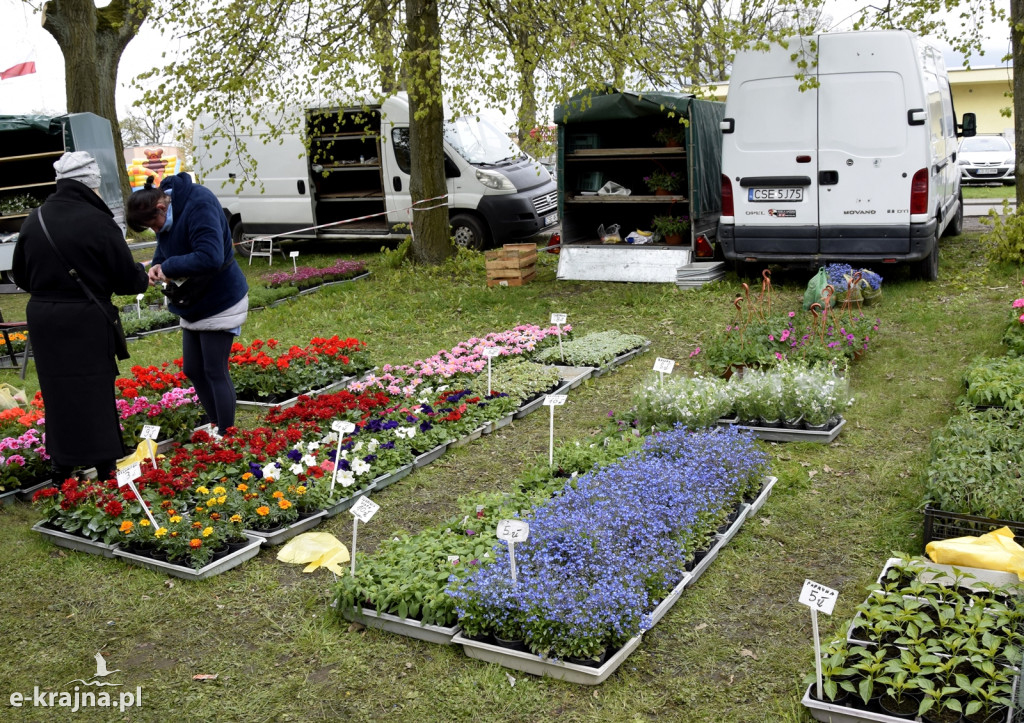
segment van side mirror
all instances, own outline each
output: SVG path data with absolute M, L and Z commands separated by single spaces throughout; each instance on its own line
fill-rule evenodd
M 961 133 L 959 134 L 964 137 L 972 137 L 976 135 L 977 131 L 977 126 L 976 113 L 968 112 L 963 114 L 962 119 L 962 123 L 960 126 Z

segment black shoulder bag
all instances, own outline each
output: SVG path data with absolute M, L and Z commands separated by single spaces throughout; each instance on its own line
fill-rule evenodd
M 100 310 L 112 325 L 114 331 L 115 351 L 118 360 L 127 360 L 130 356 L 127 345 L 126 336 L 121 323 L 120 317 L 117 313 L 111 320 L 106 308 L 93 293 L 81 278 L 78 273 L 67 261 L 56 246 L 47 228 L 42 216 L 41 209 L 37 209 L 36 214 L 44 234 L 55 254 L 68 273 L 80 286 L 88 298 L 98 306 Z
M 170 302 L 179 307 L 185 307 L 192 306 L 206 296 L 213 285 L 215 277 L 235 263 L 233 249 L 224 263 L 214 272 L 202 274 L 197 274 L 180 281 L 169 280 L 165 282 L 163 292 Z

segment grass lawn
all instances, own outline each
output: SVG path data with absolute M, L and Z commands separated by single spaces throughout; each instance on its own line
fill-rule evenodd
M 1022 270 L 990 266 L 976 234 L 942 241 L 939 282 L 912 281 L 902 268 L 874 267 L 885 277 L 883 302 L 868 310 L 881 320 L 877 343 L 848 373 L 856 398 L 843 433 L 833 445 L 768 444 L 778 485 L 758 517 L 748 521 L 720 557 L 607 682 L 594 689 L 516 673 L 514 687 L 504 669 L 472 660 L 456 648 L 431 645 L 338 621 L 329 610 L 332 573 L 277 563 L 273 548 L 232 571 L 199 584 L 172 580 L 139 568 L 51 546 L 28 529 L 40 515 L 23 503 L 0 508 L 0 547 L 4 552 L 0 626 L 4 721 L 51 721 L 65 717 L 51 709 L 8 708 L 10 692 L 73 690 L 73 680 L 90 676 L 98 650 L 126 689 L 143 688 L 143 706 L 120 713 L 82 709 L 77 720 L 300 721 L 330 720 L 447 721 L 810 721 L 800 703 L 802 678 L 813 669 L 810 614 L 796 601 L 805 578 L 840 590 L 834 616 L 820 618 L 823 638 L 841 630 L 892 551 L 922 552 L 921 494 L 930 436 L 948 417 L 961 390 L 961 373 L 975 354 L 1001 354 L 1000 340 L 1022 277 Z M 629 407 L 632 390 L 647 377 L 656 356 L 677 359 L 676 374 L 690 372 L 689 351 L 731 319 L 739 282 L 731 272 L 721 284 L 681 293 L 672 284 L 625 284 L 555 281 L 556 257 L 542 252 L 536 281 L 522 288 L 486 288 L 482 257 L 434 270 L 385 269 L 378 254 L 363 250 L 373 272 L 369 280 L 335 286 L 250 315 L 242 340 L 273 337 L 285 343 L 304 343 L 313 335 L 354 336 L 366 341 L 377 363 L 409 362 L 476 335 L 528 322 L 545 324 L 552 312 L 565 312 L 579 332 L 613 329 L 642 333 L 654 341 L 650 352 L 575 390 L 558 414 L 561 438 L 580 438 L 597 430 L 609 412 Z M 518 470 L 547 451 L 548 414 L 539 412 L 446 455 L 374 497 L 382 509 L 359 533 L 359 548 L 366 551 L 399 530 L 415 531 L 453 514 L 459 495 L 508 489 Z M 130 344 L 132 363 L 153 364 L 180 356 L 180 334 L 156 334 Z M 809 272 L 775 273 L 776 307 L 798 308 Z M 344 513 L 317 528 L 351 543 L 351 518 Z M 25 295 L 0 297 L 4 318 L 23 319 Z M 0 371 L 0 381 L 37 389 L 33 367 L 23 384 L 14 371 Z M 329 260 L 306 246 L 299 263 Z M 242 265 L 253 284 L 267 268 Z M 256 422 L 253 413 L 242 413 L 240 426 Z M 334 246 L 331 251 L 347 256 L 352 247 Z M 196 674 L 217 675 L 216 680 L 194 681 Z
M 1016 190 L 1015 185 L 974 185 L 962 184 L 963 196 L 966 199 L 1007 199 L 1013 202 L 1016 197 Z

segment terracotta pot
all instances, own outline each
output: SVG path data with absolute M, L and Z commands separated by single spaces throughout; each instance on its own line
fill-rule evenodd
M 683 245 L 683 239 L 682 235 L 678 234 L 674 234 L 672 235 L 665 235 L 664 239 L 667 245 Z
M 670 190 L 662 188 L 657 188 L 654 193 L 657 196 L 665 196 L 672 195 L 672 192 Z

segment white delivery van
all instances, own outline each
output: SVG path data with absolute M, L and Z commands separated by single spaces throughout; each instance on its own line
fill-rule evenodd
M 202 115 L 195 125 L 195 165 L 200 182 L 217 195 L 230 218 L 236 244 L 247 237 L 288 234 L 287 238 L 336 239 L 378 237 L 389 239 L 405 238 L 412 219 L 410 188 L 409 109 L 407 94 L 392 96 L 377 106 L 310 108 L 302 111 L 301 129 L 265 144 L 263 140 L 273 128 L 285 127 L 289 118 L 264 118 L 244 135 L 230 130 L 223 121 Z M 477 249 L 527 239 L 557 226 L 557 189 L 549 174 L 494 125 L 475 116 L 446 120 L 444 136 L 445 169 L 451 227 L 457 244 Z M 244 171 L 239 146 L 243 144 L 253 164 Z
M 939 235 L 961 233 L 963 214 L 957 156 L 958 135 L 973 135 L 977 124 L 973 114 L 965 114 L 962 128 L 956 123 L 948 79 L 940 51 L 905 31 L 866 31 L 824 34 L 791 39 L 785 47 L 774 45 L 766 51 L 739 52 L 734 60 L 722 129 L 722 213 L 718 238 L 724 258 L 739 263 L 815 264 L 833 261 L 888 263 L 913 262 L 923 278 L 937 279 Z M 798 63 L 803 57 L 809 62 L 802 91 Z

